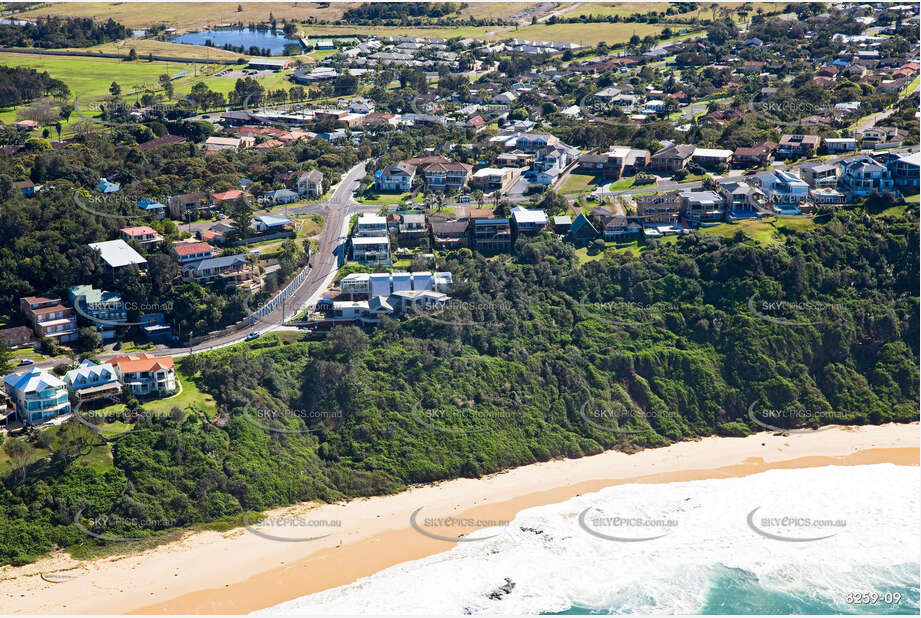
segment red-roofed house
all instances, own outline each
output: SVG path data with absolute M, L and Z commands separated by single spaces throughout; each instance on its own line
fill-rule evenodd
M 137 226 L 133 227 L 120 228 L 120 231 L 124 240 L 129 241 L 134 240 L 142 244 L 151 244 L 155 245 L 162 241 L 163 237 L 157 233 L 154 229 L 148 226 Z
M 206 242 L 193 242 L 191 243 L 185 243 L 175 244 L 171 247 L 171 251 L 178 260 L 180 264 L 188 264 L 215 257 L 214 248 Z
M 214 202 L 216 206 L 221 206 L 226 203 L 235 201 L 243 197 L 243 191 L 239 190 L 231 190 L 213 194 Z
M 148 353 L 136 354 L 117 357 L 108 362 L 114 367 L 122 382 L 131 389 L 132 393 L 137 396 L 147 396 L 154 395 L 160 397 L 168 395 L 176 391 L 177 387 L 173 358 L 169 356 L 158 357 Z

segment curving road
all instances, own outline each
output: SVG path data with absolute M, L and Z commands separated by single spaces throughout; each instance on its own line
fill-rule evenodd
M 288 209 L 289 214 L 321 214 L 326 220 L 320 236 L 318 249 L 311 255 L 309 274 L 296 291 L 290 295 L 284 304 L 261 318 L 248 328 L 244 327 L 231 333 L 220 332 L 191 347 L 157 348 L 153 353 L 158 356 L 179 356 L 223 347 L 241 342 L 253 330 L 263 333 L 288 328 L 284 323 L 313 303 L 330 284 L 344 258 L 345 243 L 352 214 L 364 212 L 377 212 L 379 207 L 358 204 L 353 198 L 353 193 L 366 173 L 366 161 L 362 161 L 347 171 L 334 190 L 329 201 Z M 35 366 L 47 369 L 69 361 L 51 360 L 36 363 Z M 102 361 L 126 354 L 124 352 L 107 352 L 96 356 Z

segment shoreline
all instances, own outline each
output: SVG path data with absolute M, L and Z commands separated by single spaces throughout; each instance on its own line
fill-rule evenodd
M 412 487 L 398 494 L 358 499 L 334 504 L 305 503 L 266 511 L 266 516 L 284 524 L 278 528 L 240 528 L 225 532 L 189 532 L 179 540 L 133 555 L 117 555 L 81 562 L 60 551 L 23 567 L 0 567 L 0 604 L 6 613 L 94 614 L 244 614 L 352 582 L 402 562 L 418 559 L 451 549 L 458 534 L 468 534 L 478 527 L 432 529 L 452 541 L 441 540 L 412 529 L 409 517 L 422 508 L 425 517 L 471 518 L 475 520 L 510 521 L 523 509 L 560 502 L 614 485 L 632 483 L 663 483 L 748 476 L 771 469 L 887 463 L 919 466 L 919 423 L 831 428 L 803 434 L 776 435 L 766 432 L 742 438 L 710 437 L 630 454 L 612 451 L 577 459 L 558 460 L 521 467 L 479 479 L 459 479 Z

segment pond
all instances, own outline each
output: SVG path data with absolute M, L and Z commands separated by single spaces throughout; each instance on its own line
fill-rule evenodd
M 187 33 L 171 39 L 171 42 L 178 43 L 200 45 L 210 45 L 216 48 L 225 49 L 228 44 L 233 52 L 248 53 L 251 46 L 271 50 L 272 55 L 284 55 L 285 45 L 299 45 L 298 39 L 287 39 L 282 31 L 239 29 L 212 29 L 198 32 Z

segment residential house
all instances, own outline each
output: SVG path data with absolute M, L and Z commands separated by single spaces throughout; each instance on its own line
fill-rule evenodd
M 29 180 L 22 181 L 16 181 L 12 183 L 12 190 L 19 190 L 24 196 L 29 197 L 34 196 L 36 188 L 33 182 Z
M 387 235 L 387 222 L 386 217 L 374 214 L 364 213 L 358 217 L 354 235 L 357 237 L 378 237 Z
M 542 171 L 555 167 L 562 169 L 568 165 L 569 161 L 569 154 L 566 149 L 558 145 L 554 146 L 548 147 L 542 149 L 537 152 L 535 164 L 536 169 Z
M 481 252 L 493 252 L 510 251 L 512 247 L 512 237 L 510 220 L 506 218 L 497 218 L 493 219 L 473 219 L 473 238 L 474 248 Z
M 722 197 L 714 191 L 708 190 L 697 191 L 689 190 L 680 192 L 681 207 L 687 220 L 692 224 L 709 223 L 721 221 L 725 218 L 726 210 Z
M 907 136 L 907 132 L 893 127 L 878 126 L 866 129 L 859 133 L 862 149 L 872 149 L 895 148 L 900 147 Z
M 101 259 L 114 271 L 129 266 L 135 265 L 142 269 L 146 268 L 147 260 L 136 251 L 122 239 L 93 243 L 88 246 L 99 253 Z
M 817 187 L 810 189 L 809 194 L 812 201 L 816 204 L 839 204 L 844 203 L 845 197 L 841 192 L 829 186 Z
M 156 230 L 148 226 L 133 226 L 119 229 L 124 241 L 135 241 L 143 245 L 157 245 L 163 240 L 162 236 L 158 234 Z
M 562 173 L 562 169 L 558 167 L 552 167 L 546 170 L 538 171 L 534 176 L 534 182 L 542 185 L 551 186 L 558 180 Z
M 4 344 L 11 349 L 28 345 L 34 342 L 34 336 L 32 330 L 26 326 L 8 327 L 0 330 L 0 344 Z
M 656 170 L 667 171 L 675 171 L 679 169 L 683 169 L 691 159 L 696 149 L 694 145 L 678 144 L 661 149 L 652 155 L 649 162 L 649 167 Z
M 674 225 L 678 219 L 681 208 L 681 200 L 678 191 L 673 191 L 655 195 L 641 195 L 635 197 L 637 217 L 641 220 L 643 224 L 652 223 L 670 224 Z
M 103 399 L 113 399 L 119 397 L 122 391 L 122 386 L 115 369 L 110 363 L 98 364 L 88 359 L 84 359 L 77 368 L 67 372 L 64 377 L 64 381 L 73 400 L 78 403 Z
M 606 158 L 602 170 L 603 177 L 607 179 L 618 179 L 626 175 L 632 175 L 644 168 L 649 164 L 650 158 L 650 154 L 648 150 L 640 149 L 633 149 L 623 146 L 614 146 L 604 155 Z
M 585 154 L 579 157 L 576 171 L 582 173 L 601 174 L 608 159 L 608 155 L 604 154 Z
M 162 220 L 166 215 L 168 211 L 168 206 L 149 198 L 144 198 L 136 202 L 138 207 L 145 211 L 148 215 L 157 220 Z
M 572 220 L 570 216 L 562 215 L 557 215 L 552 217 L 552 228 L 554 233 L 564 235 L 569 233 L 572 225 Z
M 811 187 L 835 187 L 838 183 L 838 167 L 835 163 L 807 162 L 800 166 L 799 170 L 802 177 Z
M 348 295 L 350 300 L 355 300 L 356 295 L 361 299 L 369 299 L 380 296 L 386 297 L 395 292 L 408 291 L 428 291 L 449 292 L 453 285 L 452 273 L 444 272 L 436 272 L 418 271 L 409 273 L 405 272 L 383 273 L 353 273 L 344 277 L 340 282 L 340 290 L 343 295 Z
M 919 194 L 919 178 L 921 178 L 921 153 L 916 152 L 908 155 L 891 155 L 885 163 L 891 174 L 892 179 L 896 187 L 901 192 L 906 195 Z
M 351 239 L 353 260 L 366 266 L 378 266 L 391 267 L 391 263 L 389 239 L 387 235 L 377 236 L 360 236 L 356 235 Z
M 78 329 L 73 308 L 64 306 L 60 298 L 50 297 L 22 297 L 20 301 L 20 309 L 26 319 L 32 326 L 33 331 L 39 339 L 46 337 L 51 337 L 58 343 L 67 343 L 76 341 L 78 337 Z
M 693 161 L 705 168 L 713 169 L 722 164 L 729 164 L 733 154 L 733 150 L 720 149 L 696 148 L 692 156 Z
M 472 166 L 463 163 L 455 162 L 450 162 L 446 163 L 435 163 L 424 166 L 423 173 L 425 184 L 427 190 L 450 192 L 461 190 L 466 184 L 472 170 Z
M 120 185 L 116 183 L 108 181 L 106 178 L 100 178 L 96 188 L 100 193 L 108 194 L 118 192 L 120 189 Z
M 512 167 L 502 168 L 492 168 L 488 167 L 479 169 L 474 173 L 470 183 L 471 187 L 479 189 L 485 192 L 500 191 L 506 191 L 517 181 L 520 176 L 520 170 Z
M 536 234 L 543 230 L 548 224 L 548 219 L 546 213 L 541 210 L 530 210 L 520 206 L 515 206 L 511 211 L 513 221 L 515 230 L 518 235 L 525 234 Z
M 69 413 L 71 408 L 68 398 L 67 388 L 64 382 L 46 370 L 33 367 L 23 372 L 6 375 L 2 380 L 7 394 L 14 404 L 18 415 L 22 422 L 29 425 L 42 423 L 59 415 Z
M 378 191 L 393 192 L 407 192 L 411 190 L 416 171 L 416 166 L 405 162 L 400 162 L 388 166 L 376 173 L 375 178 L 375 186 Z
M 577 243 L 585 243 L 598 238 L 599 235 L 597 230 L 590 220 L 581 211 L 571 225 L 569 231 L 571 238 Z
M 307 195 L 313 197 L 321 197 L 324 193 L 324 189 L 323 182 L 324 178 L 322 172 L 314 169 L 308 172 L 302 172 L 298 177 L 296 184 L 298 194 L 303 195 Z
M 280 204 L 289 204 L 295 202 L 299 199 L 299 194 L 289 189 L 279 189 L 265 194 L 264 199 L 271 203 Z
M 824 139 L 826 151 L 830 154 L 839 154 L 845 152 L 852 152 L 857 150 L 857 142 L 855 138 L 826 138 Z
M 821 141 L 821 137 L 813 135 L 791 134 L 784 134 L 781 139 L 776 150 L 776 156 L 783 158 L 792 158 L 809 156 L 815 153 L 819 148 Z
M 202 192 L 195 192 L 170 197 L 168 201 L 171 216 L 178 219 L 187 219 L 187 214 L 193 217 L 202 211 L 214 208 L 215 204 L 213 199 L 208 193 Z
M 409 214 L 395 215 L 394 219 L 397 223 L 397 235 L 400 246 L 416 246 L 427 234 L 427 230 L 425 220 L 425 214 Z
M 127 310 L 120 293 L 101 290 L 89 285 L 76 285 L 68 288 L 68 296 L 76 312 L 88 322 L 98 329 L 103 339 L 107 341 L 116 338 L 116 328 L 127 323 Z
M 211 154 L 226 150 L 236 151 L 240 150 L 244 142 L 244 138 L 210 136 L 205 142 L 205 148 L 208 153 Z
M 781 169 L 756 175 L 767 202 L 777 212 L 795 214 L 799 212 L 799 206 L 805 202 L 808 198 L 809 185 L 798 177 Z
M 736 218 L 755 215 L 765 199 L 764 192 L 746 183 L 740 182 L 729 182 L 720 184 L 718 188 L 718 192 L 726 204 L 730 218 Z
M 432 234 L 433 248 L 440 250 L 454 250 L 468 246 L 468 232 L 469 220 L 448 221 L 432 219 L 430 223 Z
M 733 153 L 732 160 L 735 166 L 740 167 L 760 167 L 765 165 L 770 161 L 777 144 L 769 141 L 765 141 L 750 147 L 741 147 L 736 149 Z
M 620 242 L 633 237 L 637 237 L 642 234 L 643 229 L 642 226 L 634 222 L 629 221 L 626 215 L 613 212 L 605 207 L 597 207 L 592 212 L 592 217 L 597 224 L 597 229 L 600 229 L 603 239 L 610 242 Z
M 838 185 L 848 194 L 849 198 L 869 196 L 873 192 L 894 192 L 895 184 L 890 171 L 886 166 L 879 163 L 867 156 L 858 156 L 841 162 L 842 173 Z
M 142 397 L 151 396 L 162 397 L 174 393 L 177 389 L 177 382 L 175 374 L 173 357 L 169 356 L 157 357 L 148 353 L 121 356 L 111 359 L 110 364 L 115 367 L 117 373 L 124 385 L 128 387 L 135 396 Z
M 525 167 L 531 164 L 535 159 L 535 155 L 532 153 L 526 153 L 519 150 L 515 150 L 499 154 L 496 159 L 498 164 L 504 167 L 511 167 L 516 168 Z
M 216 282 L 231 283 L 237 286 L 246 286 L 251 287 L 257 279 L 254 266 L 245 256 L 238 254 L 206 259 L 184 265 L 182 269 L 182 277 L 184 281 L 202 284 Z
M 171 248 L 171 252 L 178 261 L 180 265 L 190 264 L 215 257 L 214 247 L 205 242 L 188 242 L 174 244 Z
M 560 143 L 559 138 L 550 134 L 525 133 L 519 136 L 515 143 L 516 148 L 527 153 L 535 153 L 549 146 L 555 146 Z
M 216 207 L 224 207 L 229 206 L 241 199 L 246 199 L 246 196 L 242 190 L 228 190 L 228 191 L 216 193 L 213 194 L 213 202 Z
M 268 215 L 261 215 L 253 219 L 252 225 L 255 231 L 262 234 L 270 234 L 288 231 L 292 231 L 295 223 L 287 218 Z

